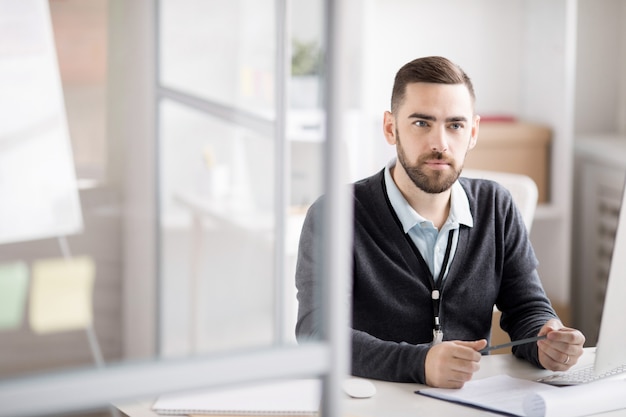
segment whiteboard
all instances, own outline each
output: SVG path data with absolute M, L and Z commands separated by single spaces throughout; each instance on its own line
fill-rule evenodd
M 82 231 L 83 224 L 61 82 L 55 49 L 48 0 L 0 0 L 0 244 L 72 234 Z

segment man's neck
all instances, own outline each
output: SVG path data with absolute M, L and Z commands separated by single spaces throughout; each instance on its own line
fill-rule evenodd
M 430 194 L 416 188 L 413 199 L 408 203 L 423 217 L 433 222 L 433 223 L 440 231 L 447 219 L 450 211 L 450 190 L 437 194 Z

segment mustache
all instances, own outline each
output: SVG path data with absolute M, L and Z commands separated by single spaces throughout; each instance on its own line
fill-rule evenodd
M 436 151 L 432 151 L 431 153 L 427 155 L 423 155 L 423 156 L 419 158 L 419 162 L 425 162 L 431 160 L 439 160 L 446 163 L 451 164 L 452 164 L 453 160 L 444 156 L 444 152 Z

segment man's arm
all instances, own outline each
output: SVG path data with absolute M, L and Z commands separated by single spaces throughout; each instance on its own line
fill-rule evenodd
M 398 343 L 379 339 L 365 332 L 352 329 L 351 333 L 352 341 L 352 374 L 356 376 L 398 382 L 411 382 L 426 383 L 425 372 L 425 360 L 431 345 L 427 344 L 414 345 L 402 342 Z
M 536 259 L 528 235 L 516 206 L 511 204 L 505 221 L 508 260 L 505 264 L 504 276 L 499 301 L 499 307 L 503 311 L 501 325 L 510 334 L 512 341 L 536 335 L 540 336 L 547 335 L 546 339 L 534 344 L 524 345 L 512 348 L 515 355 L 526 359 L 538 366 L 555 371 L 567 370 L 576 363 L 583 352 L 584 336 L 578 330 L 565 327 L 557 317 L 544 290 L 536 270 Z M 528 261 L 524 262 L 524 259 L 533 259 L 529 269 Z
M 472 379 L 473 375 L 479 368 L 479 363 L 482 356 L 478 351 L 487 346 L 487 341 L 483 339 L 478 341 L 447 341 L 436 345 L 426 344 L 415 345 L 383 341 L 363 332 L 352 330 L 353 352 L 352 362 L 354 375 L 397 382 L 416 382 L 435 387 L 450 388 L 460 388 L 468 381 Z
M 430 344 L 424 345 L 413 345 L 406 343 L 398 343 L 379 339 L 365 332 L 352 329 L 351 334 L 352 358 L 352 373 L 357 376 L 401 382 L 425 382 L 424 371 L 425 360 Z M 321 242 L 318 241 L 321 213 L 323 206 L 322 200 L 318 200 L 309 210 L 304 222 L 300 238 L 298 257 L 296 268 L 296 280 L 298 303 L 298 320 L 296 326 L 296 335 L 299 342 L 318 338 L 322 335 L 319 293 L 319 287 L 317 283 L 317 275 L 321 272 L 318 268 L 322 264 L 319 258 Z M 351 296 L 351 289 L 346 289 L 346 302 L 350 302 Z

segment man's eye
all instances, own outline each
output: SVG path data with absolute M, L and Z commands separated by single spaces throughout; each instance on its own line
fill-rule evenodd
M 463 125 L 460 123 L 454 123 L 450 125 L 450 129 L 451 128 L 455 130 L 458 130 L 463 128 Z
M 414 122 L 415 125 L 419 127 L 426 127 L 428 125 L 426 121 L 420 120 L 418 120 Z

